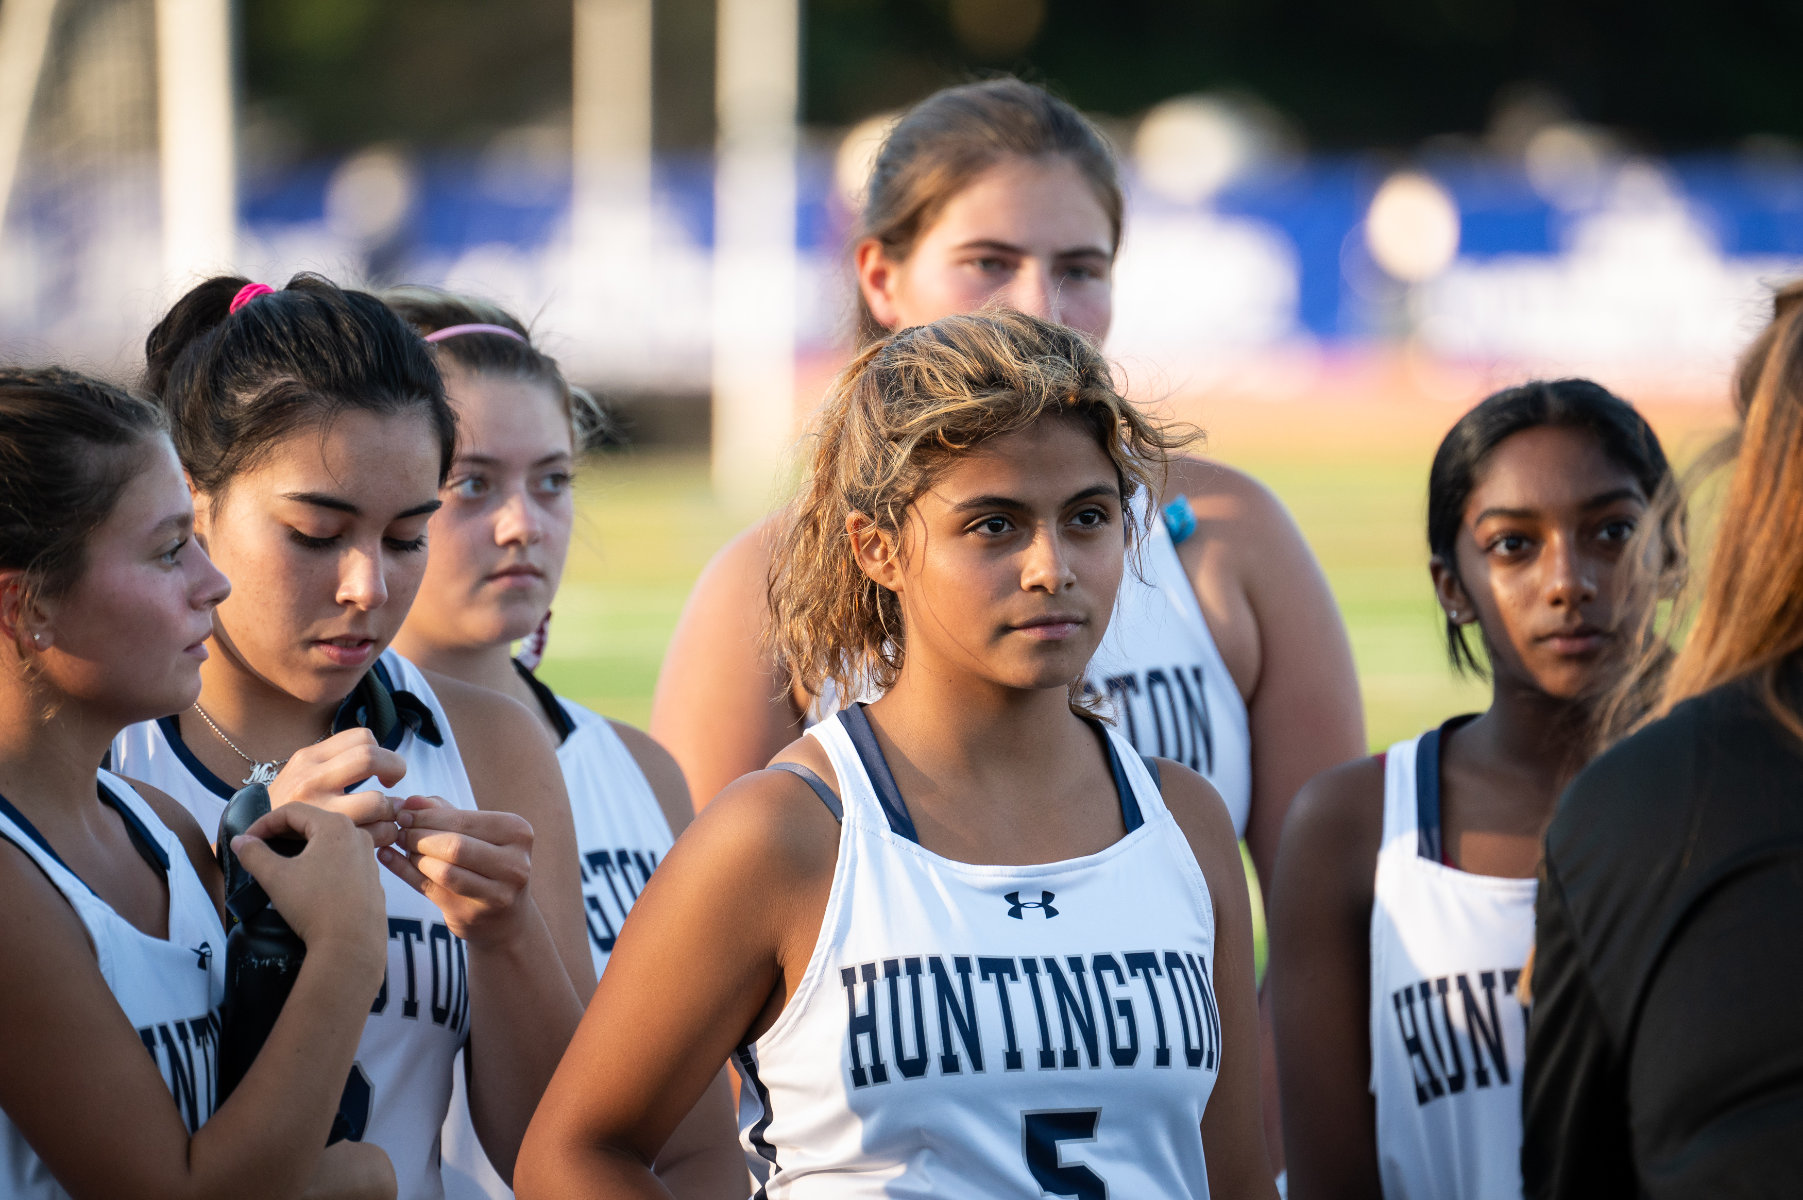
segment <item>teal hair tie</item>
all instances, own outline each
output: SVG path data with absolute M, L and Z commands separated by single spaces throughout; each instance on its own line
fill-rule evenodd
M 1163 508 L 1163 518 L 1165 526 L 1174 544 L 1180 544 L 1194 534 L 1197 528 L 1197 519 L 1189 497 L 1180 494 Z

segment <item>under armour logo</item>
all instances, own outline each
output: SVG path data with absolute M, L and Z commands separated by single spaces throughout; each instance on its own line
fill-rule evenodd
M 209 942 L 203 942 L 200 946 L 190 950 L 197 955 L 199 969 L 204 970 L 208 968 L 213 952 Z
M 1041 910 L 1046 918 L 1056 918 L 1058 911 L 1052 904 L 1055 894 L 1048 891 L 1042 891 L 1040 901 L 1021 901 L 1019 892 L 1009 892 L 1004 897 L 1010 904 L 1008 915 L 1016 919 L 1024 919 L 1024 911 L 1028 909 Z

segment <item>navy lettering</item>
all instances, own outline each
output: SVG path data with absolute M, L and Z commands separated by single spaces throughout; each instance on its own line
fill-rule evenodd
M 841 969 L 841 979 L 846 991 L 849 1017 L 848 1024 L 852 1068 L 851 1075 L 854 1088 L 862 1088 L 872 1082 L 880 1084 L 888 1081 L 888 1071 L 881 1060 L 876 1011 L 878 1005 L 876 987 L 877 974 L 874 963 L 864 963 L 859 968 L 847 967 Z M 859 1048 L 859 1037 L 868 1037 L 871 1065 L 867 1074 Z M 860 973 L 865 986 L 865 1011 L 860 1015 L 857 1006 L 856 986 Z
M 1500 1082 L 1506 1086 L 1511 1080 L 1504 1052 L 1502 1031 L 1494 991 L 1497 977 L 1493 971 L 1484 971 L 1479 974 L 1479 982 L 1484 991 L 1488 1008 L 1488 1022 L 1484 1017 L 1466 975 L 1461 974 L 1457 978 L 1473 1060 L 1473 1073 L 1477 1087 L 1490 1087 L 1490 1078 L 1484 1062 L 1486 1048 Z
M 1119 963 L 1111 954 L 1098 954 L 1093 957 L 1092 969 L 1096 990 L 1100 999 L 1111 1061 L 1118 1067 L 1131 1067 L 1136 1060 L 1139 1047 L 1137 1024 L 1132 1003 L 1127 999 L 1111 999 L 1103 973 L 1112 972 L 1118 985 L 1126 987 L 1126 980 Z M 1116 1014 L 1126 1025 L 1126 1043 L 1124 1047 L 1117 1032 Z
M 1130 975 L 1142 978 L 1153 1009 L 1157 1039 L 1154 1060 L 1155 1067 L 1168 1067 L 1171 1063 L 1171 1053 L 1161 1006 L 1153 980 L 1153 976 L 1162 974 L 1157 955 L 1152 952 L 1134 952 L 1124 955 Z
M 431 969 L 431 1010 L 433 1023 L 443 1026 L 449 1022 L 456 1006 L 455 985 L 455 955 L 452 935 L 445 925 L 434 922 L 429 931 L 429 961 Z
M 418 1014 L 417 975 L 414 959 L 414 943 L 424 941 L 425 930 L 421 920 L 389 916 L 388 921 L 390 939 L 400 938 L 402 945 L 402 955 L 406 970 L 406 991 L 402 1006 L 402 1017 L 416 1018 Z M 383 995 L 378 997 L 378 1003 L 385 1001 L 386 987 Z
M 1176 1002 L 1182 1033 L 1186 1064 L 1193 1069 L 1203 1064 L 1205 1047 L 1204 1018 L 1196 996 L 1195 985 L 1181 955 L 1174 951 L 1166 951 L 1164 963 Z M 1191 1046 L 1190 1027 L 1190 1012 L 1196 1015 L 1196 1043 Z
M 1098 1030 L 1090 994 L 1086 984 L 1086 966 L 1079 956 L 1068 956 L 1066 961 L 1075 980 L 1075 988 L 1068 984 L 1056 960 L 1049 956 L 1044 959 L 1047 977 L 1051 981 L 1060 1019 L 1064 1043 L 1062 1067 L 1069 1069 L 1079 1067 L 1079 1057 L 1072 1038 L 1073 1022 L 1088 1054 L 1089 1064 L 1092 1068 L 1099 1065 Z
M 931 956 L 928 961 L 934 983 L 941 1044 L 940 1069 L 943 1074 L 960 1073 L 961 1063 L 953 1048 L 951 1030 L 954 1025 L 971 1060 L 973 1073 L 984 1071 L 976 1009 L 972 992 L 971 975 L 972 966 L 970 957 L 954 956 L 953 967 L 959 977 L 963 999 L 961 1008 L 953 991 L 950 978 L 940 956 Z
M 1442 1027 L 1446 1034 L 1445 1048 L 1450 1051 L 1452 1070 L 1446 1068 L 1447 1057 L 1442 1051 L 1440 1040 L 1435 1030 L 1433 1018 L 1433 1004 L 1428 990 L 1430 985 L 1425 982 L 1419 985 L 1431 1041 L 1440 1060 L 1441 1068 L 1449 1091 L 1454 1094 L 1462 1093 L 1466 1085 L 1467 1075 L 1456 1035 L 1450 1024 L 1449 988 L 1447 977 L 1441 977 L 1433 981 L 1433 992 L 1439 996 Z
M 1023 1069 L 1023 1056 L 1018 1046 L 1007 983 L 1019 980 L 1019 974 L 1012 958 L 981 957 L 977 960 L 980 981 L 987 981 L 994 977 L 1002 1015 L 1005 1037 L 1004 1068 L 1011 1071 Z
M 1039 985 L 1039 965 L 1033 957 L 1021 959 L 1021 965 L 1031 986 L 1040 1036 L 1038 1063 L 1040 1069 L 1056 1069 L 1057 1059 L 1052 1047 L 1044 1000 Z
M 1194 685 L 1193 698 L 1189 684 L 1185 681 L 1182 669 L 1174 669 L 1172 673 L 1182 700 L 1185 719 L 1189 727 L 1191 754 L 1185 765 L 1206 775 L 1213 769 L 1212 723 L 1203 686 L 1202 668 L 1190 667 Z M 1200 764 L 1196 751 L 1200 750 Z
M 922 962 L 917 956 L 903 960 L 889 959 L 883 961 L 883 972 L 888 985 L 893 1042 L 892 1047 L 898 1066 L 905 1078 L 919 1077 L 926 1072 L 929 1059 L 921 991 Z M 899 981 L 905 967 L 912 995 L 916 1054 L 908 1055 L 904 1045 Z

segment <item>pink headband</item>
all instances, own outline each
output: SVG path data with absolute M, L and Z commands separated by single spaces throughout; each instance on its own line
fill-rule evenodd
M 522 343 L 527 343 L 527 339 L 515 330 L 496 324 L 473 323 L 449 326 L 425 335 L 424 340 L 428 343 L 436 343 L 452 337 L 468 334 L 493 334 L 507 337 Z
M 273 293 L 275 289 L 268 285 L 260 283 L 250 283 L 241 288 L 235 295 L 229 305 L 228 314 L 234 314 L 241 308 L 252 300 L 260 296 Z

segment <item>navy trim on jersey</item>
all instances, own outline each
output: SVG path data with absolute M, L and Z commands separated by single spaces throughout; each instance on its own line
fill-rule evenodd
M 1144 819 L 1125 772 L 1124 767 L 1104 726 L 1099 722 L 1094 722 L 1094 727 L 1103 744 L 1119 802 L 1126 834 L 1131 834 L 1144 824 Z M 1157 774 L 1154 769 L 1154 781 L 1157 782 Z
M 200 784 L 222 799 L 229 801 L 237 790 L 224 782 L 197 758 L 184 741 L 180 732 L 178 716 L 172 715 L 157 719 L 157 726 L 181 763 Z
M 815 772 L 800 764 L 789 762 L 777 762 L 770 764 L 771 769 L 783 770 L 796 776 L 810 787 L 832 815 L 836 821 L 843 822 L 843 809 L 839 798 Z
M 915 826 L 866 716 L 864 702 L 858 702 L 840 711 L 838 718 L 848 732 L 892 831 L 898 835 L 919 844 Z M 1100 721 L 1091 721 L 1092 726 L 1102 743 L 1116 792 L 1126 833 L 1130 834 L 1144 825 L 1144 819 L 1112 740 Z M 842 820 L 842 811 L 835 797 L 828 802 L 824 783 L 798 764 L 778 763 L 771 766 L 788 770 L 810 783 L 836 817 Z M 1157 783 L 1159 772 L 1148 761 L 1148 767 Z
M 119 813 L 134 849 L 145 862 L 168 879 L 169 857 L 134 812 L 108 789 L 97 781 L 97 798 Z M 81 879 L 60 856 L 30 820 L 2 795 L 0 795 L 0 813 L 17 825 L 24 834 L 59 866 L 77 879 Z M 97 899 L 100 894 L 85 880 L 80 880 Z
M 1150 775 L 1155 786 L 1162 790 L 1161 772 L 1155 757 L 1143 754 L 1139 757 Z
M 1440 782 L 1439 755 L 1442 729 L 1435 729 L 1422 734 L 1417 743 L 1416 766 L 1416 783 L 1418 856 L 1437 863 L 1442 861 L 1442 842 L 1440 816 Z
M 444 740 L 428 707 L 410 692 L 396 689 L 384 664 L 379 659 L 371 672 L 367 673 L 337 709 L 330 731 L 335 734 L 356 726 L 370 729 L 384 749 L 396 750 L 409 730 L 434 747 L 442 745 Z M 238 789 L 226 783 L 197 758 L 180 733 L 179 714 L 159 718 L 156 723 L 175 755 L 197 782 L 228 802 Z
M 515 669 L 527 686 L 556 731 L 559 746 L 575 732 L 575 723 L 556 695 L 526 665 L 516 658 L 511 660 Z
M 892 831 L 909 841 L 919 843 L 915 826 L 866 716 L 864 702 L 858 702 L 841 710 L 839 716 L 850 737 L 868 776 Z
M 1441 750 L 1445 735 L 1475 718 L 1475 714 L 1464 714 L 1450 718 L 1437 728 L 1426 732 L 1418 739 L 1416 759 L 1416 783 L 1418 855 L 1433 862 L 1452 865 L 1445 855 L 1441 819 Z
M 749 1127 L 748 1138 L 754 1150 L 771 1165 L 772 1174 L 780 1170 L 775 1149 L 765 1136 L 774 1116 L 767 1087 L 758 1074 L 754 1055 L 749 1045 L 741 1045 L 736 1052 L 738 1063 L 746 1079 L 754 1091 L 762 1110 L 761 1117 Z M 758 1195 L 764 1195 L 764 1189 L 760 1187 Z

